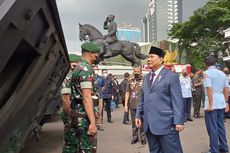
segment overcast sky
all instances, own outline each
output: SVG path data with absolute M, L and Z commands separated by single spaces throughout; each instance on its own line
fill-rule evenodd
M 69 53 L 75 53 L 79 54 L 81 42 L 79 40 L 79 28 L 78 23 L 85 24 L 90 24 L 94 26 L 100 30 L 104 35 L 108 32 L 103 29 L 103 24 L 106 18 L 109 14 L 113 14 L 117 17 L 114 18 L 118 25 L 122 23 L 130 23 L 135 25 L 140 28 L 142 28 L 142 20 L 145 15 L 148 11 L 148 0 L 57 0 L 58 7 L 66 42 Z M 208 0 L 183 0 L 183 20 L 187 20 L 189 16 L 191 16 L 194 10 L 198 8 L 203 6 Z

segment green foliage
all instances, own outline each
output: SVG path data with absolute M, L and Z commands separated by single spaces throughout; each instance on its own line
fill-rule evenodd
M 190 54 L 188 60 L 192 65 L 196 66 L 203 67 L 204 56 L 210 55 L 212 51 L 217 57 L 217 52 L 221 51 L 225 51 L 226 47 L 223 44 L 224 39 L 217 30 L 221 29 L 227 29 L 230 25 L 230 0 L 211 0 L 203 7 L 195 11 L 193 16 L 190 17 L 188 21 L 181 23 L 174 24 L 172 28 L 169 33 L 170 37 L 179 39 L 178 45 L 185 50 Z
M 187 59 L 191 62 L 192 66 L 196 68 L 199 67 L 204 69 L 205 67 L 204 63 L 204 59 L 206 55 L 203 53 L 199 53 L 199 51 L 197 50 L 191 50 L 192 55 L 197 55 L 195 56 L 189 56 L 189 59 Z

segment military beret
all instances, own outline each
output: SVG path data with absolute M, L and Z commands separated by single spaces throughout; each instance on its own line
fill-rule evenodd
M 165 52 L 161 49 L 153 46 L 151 46 L 149 53 L 150 54 L 154 54 L 158 55 L 158 56 L 163 58 L 165 56 Z
M 220 64 L 218 63 L 214 66 L 222 68 L 223 66 Z
M 81 56 L 74 54 L 69 54 L 69 58 L 70 62 L 79 62 L 81 60 Z
M 83 44 L 82 43 L 81 48 L 85 51 L 96 53 L 100 52 L 100 47 L 96 44 L 92 42 L 87 42 Z

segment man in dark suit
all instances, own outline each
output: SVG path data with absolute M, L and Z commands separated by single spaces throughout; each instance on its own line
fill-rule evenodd
M 144 119 L 144 129 L 146 132 L 150 153 L 183 153 L 180 141 L 179 135 L 179 131 L 183 131 L 184 113 L 183 114 L 184 108 L 182 94 L 178 75 L 164 68 L 163 64 L 164 52 L 162 49 L 151 46 L 148 58 L 148 64 L 151 70 L 148 74 L 144 76 L 142 89 L 142 93 L 141 100 L 137 109 L 135 122 L 137 127 L 140 127 L 142 124 L 142 116 Z
M 125 97 L 127 86 L 129 79 L 130 75 L 127 71 L 124 75 L 124 78 L 120 84 L 120 88 L 119 90 L 121 99 L 124 109 L 125 110 Z M 123 120 L 123 124 L 128 124 L 126 125 L 130 124 L 129 121 L 129 105 L 128 107 L 128 111 L 125 111 L 124 112 Z

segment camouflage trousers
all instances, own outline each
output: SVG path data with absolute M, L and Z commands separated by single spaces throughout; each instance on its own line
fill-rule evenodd
M 64 142 L 63 149 L 62 153 L 96 153 L 97 147 L 97 138 L 95 135 L 94 137 L 90 136 L 87 134 L 88 126 L 84 126 L 87 128 L 76 127 L 72 125 L 71 121 L 68 116 L 64 111 L 63 113 L 62 111 L 61 116 L 64 126 Z M 80 120 L 79 118 L 80 124 L 84 125 L 88 125 L 88 120 L 84 118 L 81 118 Z

